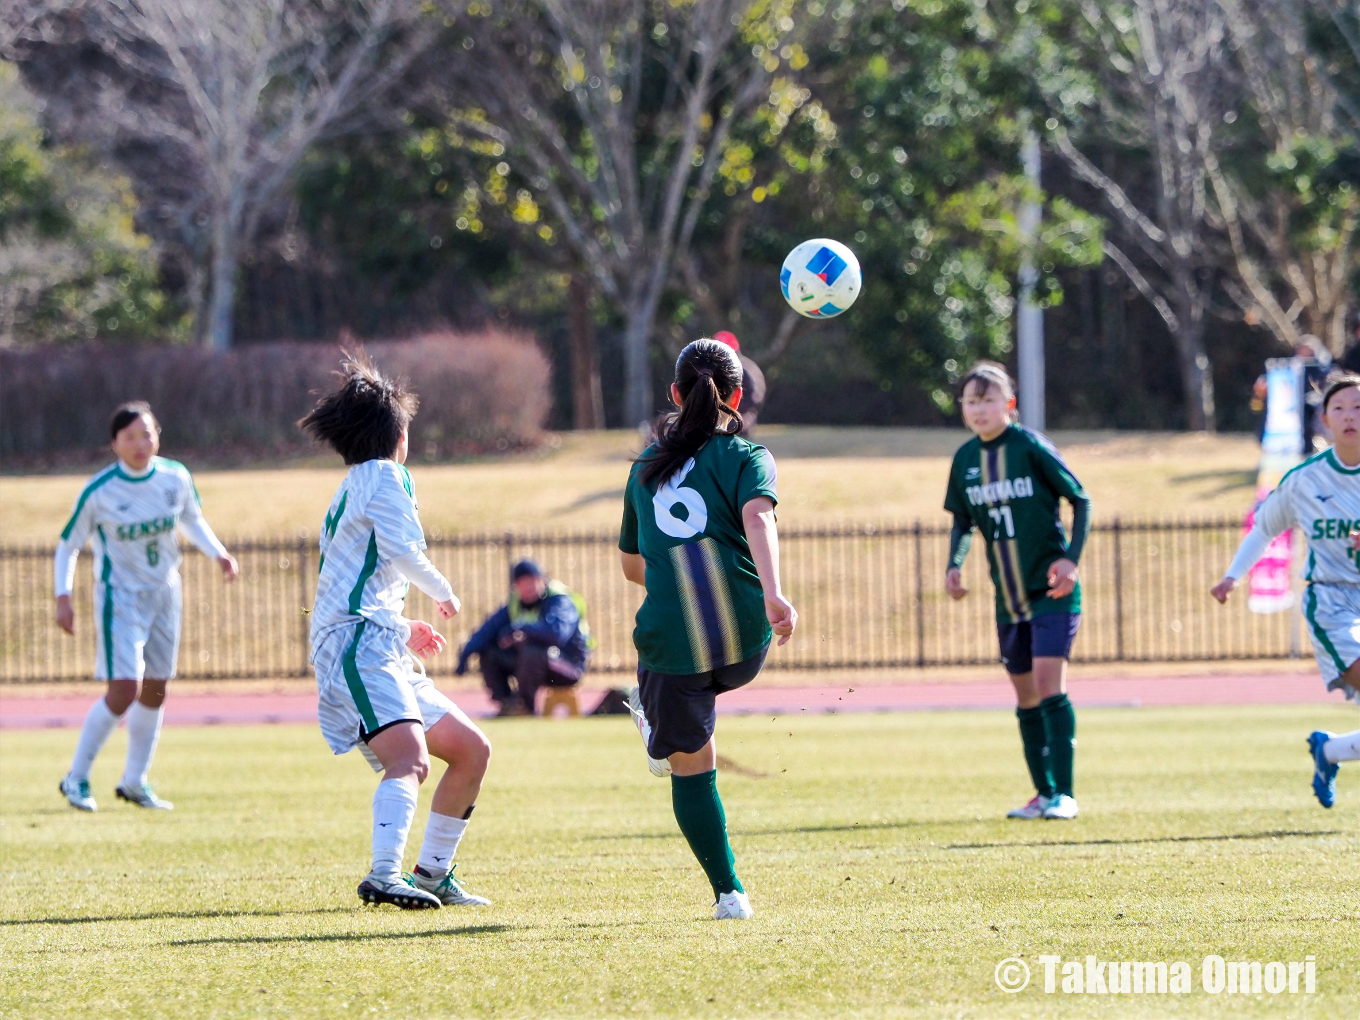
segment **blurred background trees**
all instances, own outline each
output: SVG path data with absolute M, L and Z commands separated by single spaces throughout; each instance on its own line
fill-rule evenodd
M 1339 357 L 1354 339 L 1360 118 L 1360 18 L 1349 0 L 440 0 L 256 0 L 150 4 L 139 0 L 15 0 L 4 8 L 7 79 L 0 158 L 0 343 L 88 340 L 228 346 L 497 327 L 532 331 L 553 366 L 554 426 L 631 425 L 659 406 L 673 354 L 691 337 L 730 328 L 771 381 L 765 421 L 936 424 L 953 412 L 952 383 L 975 357 L 1011 359 L 1016 281 L 1022 261 L 1038 267 L 1048 335 L 1051 426 L 1242 428 L 1259 363 L 1313 333 Z M 776 285 L 781 258 L 800 239 L 837 236 L 859 253 L 866 284 L 857 306 L 833 322 L 807 323 L 788 312 Z M 1027 124 L 1041 133 L 1045 192 L 1036 195 L 1020 173 L 1019 143 Z M 1039 198 L 1045 214 L 1037 235 L 1020 229 L 1020 203 Z

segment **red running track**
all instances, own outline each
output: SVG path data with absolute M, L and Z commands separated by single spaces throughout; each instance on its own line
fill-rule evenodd
M 927 682 L 893 685 L 794 687 L 758 685 L 725 694 L 717 700 L 720 715 L 855 712 L 1006 709 L 1015 707 L 1011 687 L 1006 681 L 980 680 L 961 682 Z M 1132 677 L 1069 680 L 1069 695 L 1077 707 L 1119 707 L 1340 702 L 1339 694 L 1327 692 L 1317 674 L 1284 673 L 1214 674 L 1167 677 Z M 166 702 L 166 722 L 172 725 L 233 725 L 316 722 L 316 700 L 313 694 L 173 694 Z M 0 697 L 0 729 L 78 728 L 98 690 L 92 682 L 89 695 L 52 697 Z M 494 708 L 483 691 L 457 691 L 450 696 L 469 716 L 486 717 Z M 587 712 L 598 700 L 604 688 L 585 688 L 581 695 L 582 710 Z

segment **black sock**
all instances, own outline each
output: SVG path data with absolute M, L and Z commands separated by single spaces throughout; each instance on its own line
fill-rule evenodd
M 1050 769 L 1045 722 L 1041 706 L 1018 708 L 1017 713 L 1025 760 L 1037 793 L 1046 798 L 1054 795 L 1054 782 Z
M 1073 795 L 1073 764 L 1076 726 L 1074 710 L 1065 692 L 1043 700 L 1038 707 L 1042 713 L 1048 736 L 1049 762 L 1056 794 Z

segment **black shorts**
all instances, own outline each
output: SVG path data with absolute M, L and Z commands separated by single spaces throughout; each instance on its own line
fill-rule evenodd
M 1034 657 L 1055 657 L 1068 658 L 1080 623 L 1080 614 L 1059 612 L 1033 617 L 1030 621 L 1008 624 L 997 622 L 1001 661 L 1009 674 L 1024 674 L 1032 671 Z
M 655 759 L 664 759 L 675 753 L 695 753 L 704 747 L 713 735 L 716 721 L 716 695 L 745 686 L 757 676 L 764 664 L 768 651 L 768 646 L 755 655 L 741 662 L 708 672 L 695 674 L 665 674 L 638 667 L 639 695 L 652 734 L 647 753 Z

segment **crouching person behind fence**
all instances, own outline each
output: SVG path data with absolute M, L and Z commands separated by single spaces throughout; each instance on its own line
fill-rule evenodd
M 580 598 L 562 583 L 549 579 L 535 562 L 526 560 L 516 564 L 512 570 L 510 602 L 489 617 L 469 639 L 461 651 L 457 674 L 465 675 L 469 658 L 477 653 L 483 678 L 491 697 L 499 704 L 499 715 L 534 714 L 537 692 L 542 686 L 567 687 L 575 685 L 584 674 L 591 644 Z M 511 690 L 511 677 L 517 682 L 517 691 Z
M 455 616 L 460 606 L 447 579 L 428 561 L 411 478 L 405 467 L 409 425 L 418 400 L 399 383 L 383 377 L 362 354 L 344 361 L 340 388 L 320 400 L 299 426 L 340 453 L 349 468 L 325 515 L 320 543 L 321 563 L 310 632 L 311 658 L 318 684 L 318 716 L 324 738 L 337 755 L 359 746 L 368 763 L 383 775 L 372 800 L 372 868 L 357 890 L 363 902 L 414 909 L 487 904 L 487 899 L 467 893 L 453 877 L 454 857 L 475 804 L 489 762 L 490 744 L 480 730 L 416 668 L 407 650 L 423 657 L 443 651 L 445 640 L 429 623 L 402 617 L 409 581 L 434 600 L 442 618 Z M 401 864 L 417 807 L 418 788 L 430 772 L 430 754 L 449 763 L 437 785 L 414 876 L 402 875 Z

